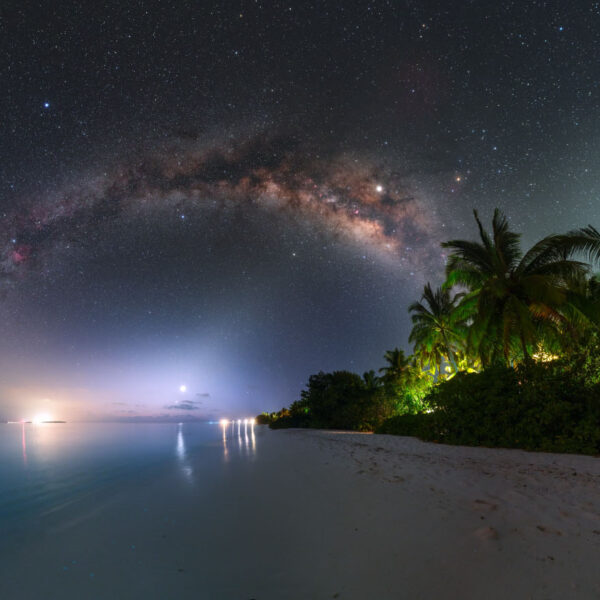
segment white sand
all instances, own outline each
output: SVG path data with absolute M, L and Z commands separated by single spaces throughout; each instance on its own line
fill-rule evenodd
M 311 431 L 270 431 L 257 427 L 256 456 L 236 457 L 233 447 L 226 469 L 217 469 L 197 460 L 185 477 L 171 469 L 137 481 L 134 486 L 87 499 L 48 517 L 39 536 L 15 542 L 0 557 L 0 598 L 176 598 L 256 600 L 363 599 L 541 599 L 600 598 L 600 460 L 592 457 L 528 453 L 519 451 L 432 445 L 411 438 Z

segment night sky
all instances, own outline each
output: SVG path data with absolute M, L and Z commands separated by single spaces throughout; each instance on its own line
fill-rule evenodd
M 41 411 L 56 419 L 244 417 L 290 404 L 313 372 L 345 368 L 359 372 L 382 366 L 383 351 L 397 346 L 408 350 L 408 303 L 419 299 L 424 282 L 441 283 L 445 261 L 439 242 L 456 237 L 475 238 L 473 207 L 488 221 L 494 206 L 504 210 L 526 246 L 546 234 L 600 222 L 600 2 L 188 2 L 41 2 L 8 0 L 0 9 L 0 419 L 30 418 Z

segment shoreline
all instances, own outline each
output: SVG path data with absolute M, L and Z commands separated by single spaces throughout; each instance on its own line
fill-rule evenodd
M 595 558 L 600 550 L 600 508 L 596 500 L 600 482 L 600 462 L 595 457 L 440 445 L 398 436 L 310 430 L 256 430 L 256 454 L 242 454 L 231 439 L 227 461 L 218 444 L 188 457 L 194 480 L 185 479 L 181 471 L 165 465 L 125 484 L 101 502 L 91 497 L 55 516 L 39 535 L 2 552 L 0 593 L 13 599 L 35 597 L 43 591 L 46 598 L 160 598 L 164 597 L 275 600 L 329 599 L 468 598 L 504 599 L 509 597 L 541 599 L 592 598 L 600 594 Z M 27 576 L 35 566 L 37 578 Z M 216 470 L 209 457 L 220 461 Z

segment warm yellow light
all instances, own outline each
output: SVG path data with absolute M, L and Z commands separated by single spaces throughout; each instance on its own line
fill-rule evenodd
M 553 354 L 541 350 L 531 355 L 535 361 L 544 363 L 553 361 L 558 359 L 560 356 Z
M 221 419 L 220 421 L 220 425 L 225 427 L 226 426 L 230 423 L 229 422 L 227 419 Z

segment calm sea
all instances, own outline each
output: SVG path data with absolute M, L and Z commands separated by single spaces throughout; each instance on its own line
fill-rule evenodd
M 243 422 L 229 424 L 226 428 L 217 423 L 188 423 L 139 424 L 111 423 L 21 424 L 0 424 L 0 535 L 34 527 L 41 519 L 66 507 L 91 494 L 95 494 L 163 467 L 175 469 L 183 478 L 191 481 L 199 458 L 214 465 L 236 459 L 253 460 L 256 452 L 255 426 Z

